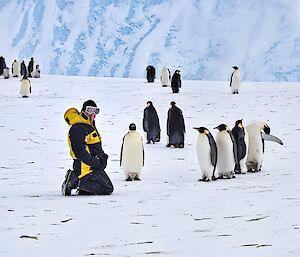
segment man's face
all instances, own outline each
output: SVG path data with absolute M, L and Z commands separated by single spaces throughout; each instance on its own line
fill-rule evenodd
M 97 107 L 91 106 L 86 106 L 85 111 L 85 112 L 90 118 L 92 122 L 95 120 L 96 116 L 100 111 L 101 110 Z

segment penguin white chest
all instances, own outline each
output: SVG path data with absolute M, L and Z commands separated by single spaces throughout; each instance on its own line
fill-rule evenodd
M 217 166 L 218 172 L 220 176 L 225 175 L 229 175 L 233 173 L 234 171 L 235 164 L 233 150 L 233 143 L 229 134 L 227 131 L 222 131 L 217 133 L 216 138 L 216 142 L 218 151 Z
M 141 136 L 137 133 L 128 133 L 125 137 L 124 139 L 122 153 L 122 162 L 121 164 L 123 168 L 125 174 L 127 175 L 130 173 L 134 173 L 139 174 L 143 166 L 143 149 L 142 140 Z
M 201 171 L 206 173 L 207 172 L 212 172 L 214 167 L 211 162 L 211 149 L 208 138 L 207 136 L 203 134 L 199 134 L 198 136 L 197 143 L 197 152 L 199 164 Z
M 241 83 L 240 78 L 240 72 L 237 70 L 233 72 L 232 79 L 231 88 L 232 92 L 239 92 L 240 87 Z

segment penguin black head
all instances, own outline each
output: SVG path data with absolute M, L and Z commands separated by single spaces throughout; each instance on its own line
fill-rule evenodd
M 270 134 L 270 127 L 266 124 L 264 124 L 263 129 L 263 130 L 266 134 Z
M 136 130 L 136 125 L 133 123 L 132 122 L 129 126 L 129 130 Z
M 241 118 L 239 121 L 238 119 L 235 123 L 236 128 L 237 127 L 241 127 L 242 129 L 243 126 L 242 121 L 243 121 Z
M 180 70 L 177 70 L 174 72 L 180 74 Z
M 147 104 L 148 105 L 153 105 L 152 101 L 148 101 Z
M 238 70 L 238 67 L 236 66 L 231 67 L 236 70 Z
M 214 128 L 214 129 L 218 129 L 220 131 L 227 130 L 228 129 L 227 125 L 223 124 L 220 124 L 220 125 Z
M 207 135 L 209 132 L 207 128 L 205 127 L 193 127 L 193 129 L 196 129 L 199 133 L 203 133 Z
M 175 106 L 176 105 L 175 101 L 173 101 L 169 104 L 171 104 L 171 106 Z

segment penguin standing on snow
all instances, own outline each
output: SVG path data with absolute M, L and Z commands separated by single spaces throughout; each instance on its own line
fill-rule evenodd
M 171 84 L 172 92 L 175 93 L 179 93 L 179 88 L 181 88 L 181 78 L 180 71 L 178 70 L 176 70 L 173 75 L 172 78 Z
M 198 180 L 201 181 L 205 181 L 203 182 L 215 180 L 215 172 L 217 161 L 217 146 L 215 141 L 212 135 L 207 128 L 203 127 L 198 127 L 200 128 L 195 128 L 199 133 L 197 141 L 197 154 L 200 168 L 202 172 L 202 178 Z
M 21 86 L 20 93 L 22 97 L 29 97 L 31 93 L 31 83 L 29 79 L 28 79 L 26 75 L 25 74 L 21 81 Z
M 246 162 L 248 153 L 248 144 L 249 146 L 248 139 L 248 134 L 246 130 L 243 125 L 242 120 L 238 120 L 235 122 L 235 126 L 232 130 L 232 133 L 235 139 L 237 147 L 237 156 L 238 162 L 235 168 L 235 173 L 239 174 L 243 173 L 243 174 L 247 172 Z
M 162 87 L 167 87 L 171 86 L 170 77 L 170 73 L 168 69 L 167 69 L 165 65 L 161 71 L 161 77 L 160 75 L 161 83 Z
M 36 78 L 40 78 L 40 72 L 41 72 L 38 64 L 37 66 L 36 64 L 36 68 L 34 73 L 34 77 Z
M 256 172 L 261 171 L 263 159 L 264 151 L 264 141 L 272 141 L 280 144 L 283 145 L 282 141 L 278 138 L 272 135 L 270 135 L 270 128 L 266 123 L 262 122 L 254 122 L 247 125 L 246 128 L 248 134 L 249 140 L 249 144 L 248 155 L 246 163 L 247 168 L 249 172 Z
M 8 79 L 10 76 L 9 69 L 7 66 L 3 71 L 3 73 L 4 79 Z
M 185 124 L 183 116 L 181 109 L 177 107 L 175 102 L 173 101 L 172 100 L 170 109 L 168 110 L 167 125 L 168 144 L 165 146 L 170 147 L 173 145 L 176 148 L 184 148 L 185 125 Z
M 21 76 L 27 76 L 27 70 L 24 60 L 21 62 L 20 68 L 20 72 Z
M 147 66 L 146 70 L 147 74 L 146 76 L 147 80 L 149 83 L 153 83 L 155 79 L 156 75 L 155 67 L 151 65 Z
M 4 70 L 6 67 L 5 58 L 2 56 L 0 56 L 0 75 L 2 75 Z
M 240 72 L 237 66 L 234 66 L 232 67 L 234 70 L 231 75 L 230 84 L 232 94 L 239 94 L 240 84 L 241 86 L 240 76 Z
M 28 65 L 28 77 L 33 77 L 33 73 L 35 65 L 34 67 L 34 60 L 32 56 L 31 59 Z
M 18 61 L 17 60 L 13 60 L 15 61 L 12 63 L 12 76 L 15 77 L 19 77 L 20 75 L 20 65 Z
M 146 134 L 147 142 L 148 144 L 152 142 L 153 144 L 160 141 L 160 128 L 159 119 L 155 108 L 154 107 L 152 102 L 150 101 L 147 102 L 147 106 L 144 110 L 143 121 L 143 129 Z
M 234 177 L 234 173 L 235 167 L 237 163 L 237 149 L 235 140 L 233 135 L 231 131 L 228 127 L 228 126 L 224 124 L 220 124 L 220 125 L 214 128 L 214 129 L 218 129 L 219 131 L 216 135 L 216 143 L 218 151 L 217 162 L 217 167 L 219 178 L 232 178 Z
M 144 164 L 144 151 L 143 147 L 142 138 L 140 134 L 136 131 L 136 126 L 133 122 L 129 126 L 129 132 L 124 136 L 122 146 L 121 148 L 120 165 L 123 169 L 125 175 L 126 181 L 138 180 L 139 182 L 140 178 L 140 173 Z

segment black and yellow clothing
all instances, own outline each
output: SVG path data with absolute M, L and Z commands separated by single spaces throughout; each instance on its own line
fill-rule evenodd
M 95 126 L 95 122 L 91 122 L 90 118 L 82 112 L 80 113 L 74 108 L 70 108 L 64 115 L 65 120 L 71 127 L 68 134 L 68 142 L 70 149 L 70 154 L 74 161 L 73 164 L 73 169 L 77 176 L 78 176 L 79 182 L 78 188 L 92 194 L 111 194 L 113 191 L 113 185 L 104 170 L 106 168 L 108 155 L 104 153 L 101 142 L 101 138 Z

